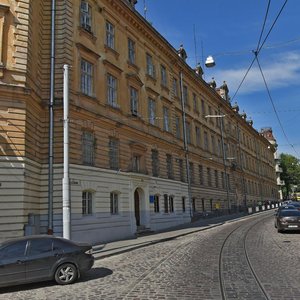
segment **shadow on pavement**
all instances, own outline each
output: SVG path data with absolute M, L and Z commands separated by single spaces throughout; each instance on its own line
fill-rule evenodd
M 53 281 L 42 281 L 44 282 L 39 282 L 26 284 L 11 286 L 5 287 L 1 287 L 0 290 L 0 295 L 2 294 L 18 292 L 39 289 L 47 287 L 57 286 L 57 284 Z M 72 284 L 75 285 L 80 282 L 85 282 L 96 279 L 103 278 L 112 274 L 113 274 L 113 271 L 107 268 L 93 268 L 87 272 L 83 273 L 78 281 Z
M 105 276 L 109 276 L 113 274 L 113 272 L 111 269 L 105 268 L 101 267 L 103 268 L 93 268 L 87 272 L 83 274 L 79 281 L 80 282 L 84 282 L 97 279 L 107 277 Z

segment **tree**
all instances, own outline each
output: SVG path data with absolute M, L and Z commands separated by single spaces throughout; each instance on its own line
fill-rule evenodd
M 280 175 L 281 180 L 284 180 L 285 183 L 283 191 L 284 195 L 284 198 L 288 198 L 292 190 L 292 186 L 296 185 L 297 187 L 300 183 L 300 168 L 299 159 L 289 154 L 285 154 L 283 152 L 280 156 L 280 163 L 283 171 Z

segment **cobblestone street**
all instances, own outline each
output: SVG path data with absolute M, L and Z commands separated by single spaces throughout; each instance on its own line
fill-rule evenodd
M 0 289 L 0 299 L 129 299 L 226 299 L 291 299 L 300 299 L 300 285 L 298 279 L 300 274 L 299 265 L 300 258 L 299 254 L 300 238 L 299 233 L 285 234 L 278 234 L 273 223 L 273 212 L 263 215 L 252 216 L 238 221 L 226 223 L 220 226 L 181 237 L 96 261 L 93 269 L 82 277 L 77 283 L 69 286 L 59 286 L 51 282 L 33 284 Z

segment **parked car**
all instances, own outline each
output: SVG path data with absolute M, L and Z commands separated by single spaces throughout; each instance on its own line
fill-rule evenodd
M 279 208 L 275 210 L 275 216 L 278 215 L 279 212 L 283 210 L 293 209 L 297 209 L 294 205 L 290 204 L 285 204 L 287 205 L 283 205 L 279 207 L 277 207 Z
M 289 205 L 292 205 L 297 208 L 300 208 L 300 202 L 296 201 L 292 201 L 294 202 L 290 202 Z
M 82 272 L 89 270 L 93 266 L 94 260 L 92 253 L 92 246 L 85 243 L 78 243 L 62 238 L 46 235 L 37 235 L 33 236 L 27 236 L 7 241 L 0 243 L 0 287 L 37 281 L 54 280 L 59 284 L 71 284 L 79 278 Z
M 279 211 L 278 212 L 276 216 L 275 214 L 275 228 L 276 226 L 278 232 L 289 231 L 300 230 L 300 210 L 296 209 L 284 209 Z

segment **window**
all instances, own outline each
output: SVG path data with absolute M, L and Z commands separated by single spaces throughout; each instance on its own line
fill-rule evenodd
M 192 208 L 193 212 L 196 212 L 196 198 L 192 198 Z
M 131 87 L 130 88 L 130 97 L 131 111 L 132 115 L 137 116 L 138 114 L 138 92 L 135 88 Z
M 173 92 L 175 97 L 178 97 L 178 88 L 177 79 L 175 78 L 173 78 Z
M 199 148 L 201 145 L 201 140 L 200 129 L 197 125 L 195 128 L 196 134 L 196 144 Z
M 194 166 L 192 162 L 190 162 L 189 165 L 190 177 L 190 181 L 192 185 L 194 182 Z
M 180 181 L 185 182 L 184 171 L 183 165 L 183 161 L 182 159 L 178 159 L 179 168 L 180 180 Z
M 181 137 L 181 127 L 180 118 L 181 117 L 177 116 L 176 115 L 175 120 L 176 134 L 176 138 L 180 139 Z
M 159 213 L 159 195 L 154 195 L 154 211 L 155 213 Z
M 186 210 L 185 197 L 182 197 L 182 212 L 185 212 Z
M 183 101 L 185 105 L 188 105 L 188 91 L 187 86 L 183 86 Z
M 117 79 L 113 76 L 111 74 L 107 74 L 107 103 L 113 107 L 118 107 L 117 102 Z
M 114 215 L 118 214 L 119 210 L 119 194 L 115 192 L 111 192 L 110 195 L 110 212 L 113 216 Z
M 52 252 L 53 243 L 52 239 L 35 239 L 30 241 L 30 248 L 29 255 L 38 255 L 40 254 Z
M 169 211 L 170 213 L 174 212 L 174 197 L 173 196 L 169 196 Z
M 148 54 L 146 54 L 146 59 L 147 75 L 151 76 L 151 77 L 155 78 L 155 65 L 154 67 L 152 56 Z
M 197 97 L 195 93 L 193 93 L 193 108 L 194 112 L 198 112 L 198 104 Z
M 81 59 L 81 92 L 86 95 L 91 96 L 93 95 L 93 65 L 87 61 L 83 59 Z
M 222 154 L 222 150 L 221 141 L 222 140 L 218 139 L 218 146 L 217 155 L 220 157 Z
M 191 144 L 191 130 L 190 123 L 188 122 L 186 122 L 186 139 L 188 144 Z
M 204 101 L 202 98 L 201 103 L 201 108 L 203 116 L 206 116 L 206 110 Z M 207 121 L 207 118 L 206 119 Z
M 208 186 L 212 186 L 211 173 L 211 169 L 209 168 L 207 168 L 207 180 Z
M 129 38 L 128 39 L 128 59 L 131 64 L 135 64 L 136 53 L 135 52 L 135 42 Z
M 23 257 L 25 254 L 26 246 L 27 242 L 25 239 L 24 241 L 20 241 L 8 246 L 1 250 L 1 258 L 6 259 L 14 258 L 19 257 Z
M 218 179 L 219 181 L 218 174 L 218 170 L 215 170 L 215 185 L 217 189 L 219 186 L 219 182 Z
M 82 194 L 82 215 L 91 215 L 92 213 L 92 192 L 88 191 L 83 191 Z
M 164 213 L 168 213 L 169 212 L 168 201 L 168 195 L 166 194 L 164 194 Z
M 204 184 L 204 180 L 203 167 L 202 165 L 199 165 L 199 181 L 200 185 L 203 185 Z
M 167 85 L 167 74 L 165 66 L 161 65 L 161 84 L 166 87 Z
M 230 179 L 230 174 L 227 174 L 227 186 L 228 190 L 231 190 Z
M 83 150 L 83 164 L 88 165 L 92 165 L 94 164 L 95 140 L 93 132 L 85 131 L 84 130 L 82 138 Z
M 91 15 L 91 11 L 92 11 L 90 6 L 87 1 L 81 1 L 80 18 L 80 23 L 81 27 L 89 32 L 91 32 L 91 20 L 92 16 Z
M 221 172 L 222 186 L 223 190 L 225 187 L 225 181 L 224 172 Z
M 166 155 L 167 171 L 167 176 L 169 179 L 173 179 L 173 162 L 172 155 L 168 154 Z
M 209 150 L 208 135 L 208 134 L 205 130 L 204 135 L 204 150 L 208 151 Z
M 115 29 L 113 25 L 109 22 L 107 20 L 106 25 L 106 46 L 112 49 L 115 49 Z
M 156 123 L 156 104 L 154 100 L 150 98 L 148 100 L 148 111 L 149 123 L 153 125 L 157 124 Z
M 163 121 L 164 119 L 163 125 L 163 129 L 168 132 L 170 131 L 169 124 L 169 109 L 167 107 L 163 107 Z
M 216 153 L 216 151 L 215 138 L 212 134 L 211 137 L 211 149 L 212 147 L 211 151 L 212 153 Z
M 153 176 L 158 177 L 159 175 L 159 162 L 158 151 L 153 149 L 152 152 L 152 172 Z
M 118 140 L 114 138 L 110 138 L 109 141 L 109 160 L 110 168 L 116 170 L 120 169 L 119 168 L 119 142 Z
M 208 114 L 211 115 L 212 115 L 212 107 L 210 106 L 208 106 Z M 213 118 L 211 118 L 210 119 L 213 123 Z
M 141 160 L 141 156 L 139 155 L 134 154 L 132 160 L 133 158 L 132 164 L 133 162 L 133 172 L 135 172 L 139 173 L 141 170 L 140 166 Z

